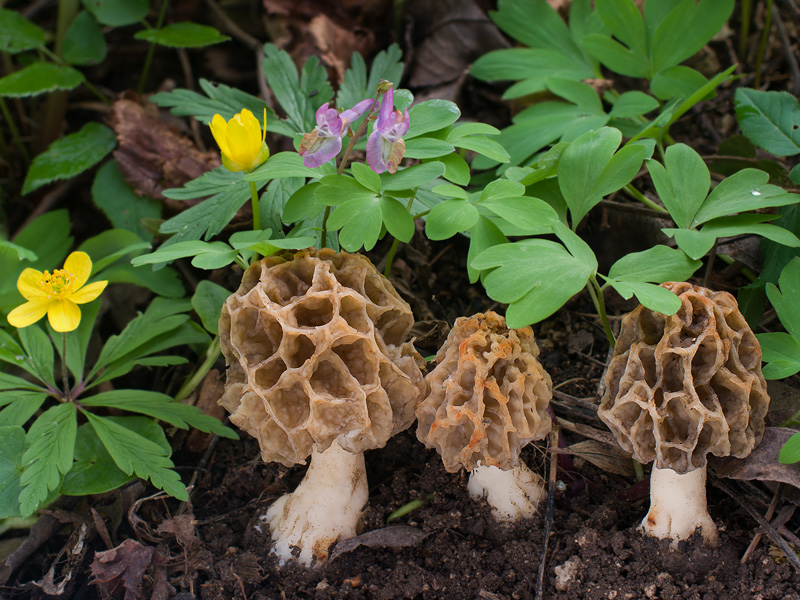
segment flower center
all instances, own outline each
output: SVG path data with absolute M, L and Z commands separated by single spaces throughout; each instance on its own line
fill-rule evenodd
M 57 269 L 52 274 L 48 271 L 44 271 L 41 283 L 42 288 L 48 293 L 50 297 L 62 298 L 70 293 L 74 277 L 71 273 L 63 269 Z

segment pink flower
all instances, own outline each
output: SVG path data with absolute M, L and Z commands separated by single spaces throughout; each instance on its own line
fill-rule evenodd
M 311 132 L 304 135 L 297 152 L 303 157 L 303 164 L 310 168 L 317 167 L 329 161 L 338 155 L 342 147 L 342 139 L 346 134 L 351 123 L 372 107 L 374 100 L 368 98 L 358 103 L 351 109 L 345 110 L 341 114 L 327 103 L 320 106 L 316 113 L 317 127 Z
M 386 171 L 394 174 L 405 152 L 405 144 L 402 137 L 409 129 L 409 117 L 407 109 L 403 114 L 398 110 L 394 110 L 394 93 L 391 86 L 385 93 L 382 99 L 380 111 L 376 122 L 367 142 L 366 153 L 367 162 L 372 170 L 379 174 Z

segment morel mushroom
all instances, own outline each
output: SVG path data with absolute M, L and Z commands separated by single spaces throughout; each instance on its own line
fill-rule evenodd
M 551 430 L 551 420 L 546 410 L 553 393 L 551 379 L 536 358 L 539 352 L 531 327 L 509 330 L 502 316 L 489 311 L 469 318 L 459 317 L 436 357 L 437 366 L 425 377 L 430 393 L 417 407 L 417 438 L 427 446 L 437 449 L 448 472 L 456 472 L 463 467 L 471 472 L 468 489 L 473 498 L 486 497 L 496 519 L 511 521 L 534 514 L 544 489 L 542 479 L 518 459 L 521 448 L 532 440 L 544 438 Z
M 327 250 L 306 250 L 287 257 L 268 257 L 246 269 L 239 289 L 229 297 L 222 310 L 219 328 L 222 351 L 228 364 L 226 387 L 220 402 L 231 414 L 231 421 L 258 439 L 263 459 L 289 466 L 305 462 L 306 457 L 312 456 L 308 472 L 296 491 L 277 500 L 266 513 L 276 553 L 283 562 L 291 558 L 293 547 L 299 548 L 298 561 L 305 565 L 326 561 L 331 543 L 355 535 L 368 492 L 362 451 L 384 446 L 389 437 L 409 427 L 414 422 L 416 406 L 425 388 L 420 368 L 425 363 L 406 338 L 414 322 L 410 308 L 366 257 Z
M 761 370 L 761 350 L 756 338 L 739 310 L 735 299 L 728 292 L 716 292 L 684 282 L 661 284 L 681 298 L 682 306 L 675 315 L 666 316 L 641 306 L 624 316 L 612 359 L 602 380 L 599 416 L 611 430 L 622 447 L 641 463 L 655 461 L 650 478 L 651 507 L 641 526 L 647 534 L 663 539 L 672 539 L 674 544 L 691 536 L 699 527 L 706 544 L 717 543 L 717 529 L 707 510 L 705 483 L 707 455 L 745 457 L 761 441 L 769 400 Z

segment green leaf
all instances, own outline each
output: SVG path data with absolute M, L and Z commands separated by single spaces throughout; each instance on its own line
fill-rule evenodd
M 761 333 L 756 335 L 761 347 L 763 361 L 770 363 L 763 370 L 764 377 L 770 379 L 781 379 L 792 375 L 800 371 L 800 341 L 785 332 L 775 332 L 773 333 Z
M 769 207 L 793 204 L 800 200 L 800 196 L 788 193 L 780 187 L 768 184 L 769 174 L 759 170 L 748 168 L 738 172 L 722 181 L 716 186 L 695 215 L 691 226 L 695 227 L 714 218 L 740 212 Z
M 716 240 L 716 236 L 710 233 L 689 229 L 670 229 L 666 228 L 661 230 L 669 236 L 674 237 L 677 244 L 680 249 L 693 259 L 701 259 L 712 248 Z
M 445 100 L 434 99 L 425 101 L 410 108 L 409 111 L 410 127 L 403 139 L 407 141 L 426 133 L 439 130 L 452 124 L 460 117 L 460 111 L 455 103 Z
M 442 157 L 455 151 L 454 146 L 444 141 L 435 138 L 419 137 L 407 141 L 405 145 L 405 153 L 403 157 L 417 159 L 424 159 Z
M 230 429 L 226 427 L 217 419 L 204 413 L 195 406 L 176 402 L 169 396 L 161 393 L 142 390 L 132 390 L 119 389 L 101 393 L 81 400 L 82 406 L 106 407 L 141 413 L 166 422 L 181 429 L 188 429 L 190 426 L 201 431 L 214 433 L 218 435 L 232 439 L 238 439 L 237 435 Z
M 789 333 L 800 343 L 800 312 L 798 308 L 800 304 L 800 258 L 794 258 L 782 270 L 779 280 L 780 291 L 774 284 L 769 283 L 766 287 L 767 296 L 775 309 L 781 322 Z
M 650 173 L 659 196 L 675 222 L 680 228 L 689 229 L 694 218 L 706 198 L 710 185 L 710 173 L 700 155 L 687 145 L 679 143 L 671 146 L 665 151 L 665 167 L 654 160 L 647 160 L 646 165 Z
M 615 100 L 609 115 L 616 118 L 628 118 L 637 117 L 652 111 L 659 107 L 659 103 L 656 99 L 649 95 L 639 91 L 630 91 L 622 94 Z
M 507 100 L 542 91 L 546 88 L 546 82 L 551 77 L 559 77 L 577 81 L 598 76 L 585 62 L 576 62 L 571 58 L 555 50 L 520 48 L 493 50 L 481 56 L 473 64 L 469 72 L 476 78 L 487 81 L 522 80 L 519 84 L 510 87 L 503 95 L 503 99 Z
M 35 24 L 25 18 L 17 11 L 0 7 L 0 52 L 13 54 L 40 47 L 45 46 L 45 32 Z
M 271 156 L 266 162 L 245 176 L 245 181 L 250 181 L 263 182 L 269 180 L 281 178 L 300 177 L 320 177 L 320 171 L 306 167 L 303 164 L 301 156 L 295 152 L 281 152 Z
M 228 36 L 221 34 L 216 28 L 189 22 L 181 22 L 168 25 L 160 29 L 148 29 L 137 32 L 133 38 L 169 47 L 178 48 L 194 48 L 212 45 L 231 40 Z
M 400 170 L 393 174 L 386 172 L 381 175 L 382 182 L 381 188 L 384 192 L 389 191 L 396 191 L 409 190 L 426 184 L 443 175 L 445 169 L 445 165 L 439 161 L 435 161 L 417 165 Z
M 77 426 L 75 405 L 71 403 L 64 403 L 49 409 L 40 415 L 31 426 L 26 437 L 26 449 L 22 458 L 23 471 L 21 476 L 20 511 L 23 516 L 27 516 L 34 512 L 47 497 L 50 491 L 58 489 L 63 475 L 71 469 Z
M 362 163 L 353 163 L 351 166 L 351 170 L 355 180 L 367 189 L 377 194 L 381 191 L 381 177 L 369 167 Z
M 606 26 L 614 36 L 628 46 L 634 52 L 642 56 L 647 55 L 647 40 L 643 18 L 641 13 L 632 0 L 606 0 L 596 5 L 596 12 Z
M 18 333 L 20 340 L 28 358 L 39 379 L 49 384 L 52 388 L 57 388 L 53 374 L 54 368 L 54 356 L 53 347 L 50 340 L 47 335 L 39 326 L 34 324 L 30 326 L 18 329 Z
M 755 234 L 777 243 L 796 248 L 800 246 L 800 240 L 791 232 L 781 227 L 775 225 L 764 223 L 762 221 L 774 219 L 776 215 L 749 214 L 743 214 L 714 219 L 708 222 L 702 227 L 701 231 L 713 235 L 718 238 L 729 237 L 748 234 Z
M 580 42 L 583 49 L 613 71 L 622 75 L 639 78 L 650 78 L 650 66 L 645 56 L 628 48 L 606 35 L 594 33 L 584 37 Z
M 657 73 L 650 82 L 650 90 L 657 98 L 664 101 L 676 98 L 688 98 L 698 90 L 708 83 L 707 78 L 694 69 L 683 65 L 679 65 L 662 70 Z
M 409 242 L 413 236 L 415 228 L 413 219 L 404 205 L 398 200 L 389 196 L 382 196 L 380 199 L 383 223 L 389 233 L 401 242 Z
M 282 216 L 283 221 L 288 224 L 297 222 L 307 218 L 312 218 L 321 213 L 324 209 L 325 205 L 317 199 L 316 192 L 321 185 L 318 181 L 301 187 L 288 198 Z
M 9 390 L 20 389 L 38 391 L 45 391 L 42 387 L 28 381 L 22 378 L 0 371 L 0 390 Z
M 460 232 L 468 231 L 478 221 L 478 211 L 468 200 L 457 198 L 448 200 L 437 205 L 431 210 L 426 219 L 425 230 L 427 237 L 432 240 L 440 240 L 447 239 Z
M 681 301 L 673 292 L 657 285 L 639 281 L 624 281 L 609 280 L 609 284 L 624 298 L 628 299 L 635 295 L 641 304 L 651 310 L 669 315 L 674 314 L 681 308 Z
M 779 462 L 783 464 L 792 464 L 800 461 L 800 432 L 793 435 L 785 442 L 780 451 L 778 458 Z
M 0 79 L 0 96 L 11 97 L 21 97 L 34 96 L 59 90 L 70 90 L 80 85 L 84 80 L 83 73 L 67 66 L 62 66 L 47 62 L 36 62 Z
M 162 246 L 155 252 L 145 255 L 136 257 L 131 260 L 131 265 L 138 266 L 146 264 L 156 264 L 175 261 L 180 258 L 192 257 L 192 264 L 198 268 L 207 269 L 214 269 L 223 267 L 233 262 L 238 252 L 223 242 L 184 241 L 176 243 L 169 246 Z
M 445 141 L 451 144 L 463 137 L 475 135 L 498 135 L 500 130 L 486 123 L 474 122 L 462 122 L 451 129 L 447 134 Z
M 174 470 L 174 465 L 168 457 L 170 452 L 139 434 L 114 421 L 83 411 L 93 429 L 119 468 L 129 475 L 135 473 L 138 477 L 149 480 L 153 485 L 180 500 L 188 500 L 188 494 L 178 475 Z
M 619 281 L 660 283 L 668 281 L 687 281 L 701 265 L 700 260 L 692 260 L 679 250 L 662 245 L 657 245 L 644 251 L 631 253 L 617 260 L 609 271 L 608 278 Z
M 199 315 L 204 326 L 211 334 L 218 335 L 218 323 L 222 307 L 231 294 L 228 290 L 217 284 L 207 280 L 202 280 L 199 283 L 191 300 L 192 306 L 197 314 Z
M 145 197 L 138 196 L 124 180 L 115 160 L 111 160 L 101 167 L 96 174 L 92 187 L 92 198 L 95 205 L 100 208 L 115 228 L 125 229 L 134 233 L 143 240 L 150 241 L 154 238 L 152 233 L 142 225 L 142 219 L 159 219 L 161 215 L 161 205 L 158 201 Z
M 93 14 L 98 21 L 102 24 L 114 27 L 120 27 L 141 22 L 147 15 L 149 8 L 149 0 L 83 0 L 84 7 Z
M 25 432 L 22 427 L 14 426 L 0 426 L 0 480 L 3 484 L 0 488 L 0 521 L 7 518 L 21 516 L 19 508 L 19 495 L 21 491 L 20 478 L 22 471 L 22 457 L 24 448 Z
M 445 165 L 445 171 L 442 176 L 446 179 L 456 184 L 465 186 L 469 184 L 471 176 L 469 166 L 463 158 L 457 154 L 451 154 L 438 158 L 438 161 Z
M 91 13 L 82 10 L 75 18 L 66 33 L 63 41 L 62 56 L 67 63 L 74 65 L 96 65 L 102 63 L 107 53 L 107 45 L 101 27 Z
M 754 143 L 765 150 L 778 156 L 790 156 L 800 153 L 800 106 L 796 97 L 786 92 L 772 91 L 762 91 L 745 88 L 738 88 L 735 95 L 736 115 L 743 133 Z
M 34 158 L 25 180 L 22 191 L 23 195 L 27 194 L 52 181 L 71 178 L 94 166 L 114 149 L 117 143 L 116 136 L 112 130 L 101 124 L 92 122 L 87 124 L 78 132 L 68 135 L 52 143 L 46 151 Z
M 526 239 L 512 244 L 501 244 L 488 248 L 472 260 L 472 267 L 478 269 L 495 269 L 483 277 L 484 287 L 491 298 L 499 302 L 510 303 L 506 316 L 509 328 L 519 328 L 546 318 L 562 307 L 570 298 L 584 287 L 593 269 L 570 254 L 561 244 L 541 239 Z
M 558 219 L 558 215 L 552 207 L 541 199 L 525 196 L 497 198 L 481 202 L 480 205 L 519 228 L 530 230 L 534 234 L 540 233 L 542 229 L 551 227 Z
M 508 163 L 510 160 L 510 155 L 502 145 L 497 141 L 488 137 L 487 136 L 468 136 L 460 138 L 453 142 L 453 145 L 459 148 L 473 151 L 495 161 L 502 163 Z
M 359 250 L 362 246 L 366 250 L 372 249 L 376 244 L 381 232 L 383 216 L 380 198 L 370 192 L 370 196 L 365 195 L 348 200 L 339 205 L 331 214 L 328 221 L 328 228 L 334 231 L 339 231 L 339 242 L 344 249 L 353 252 Z
M 0 391 L 0 406 L 6 405 L 0 412 L 0 426 L 24 426 L 33 415 L 37 412 L 48 397 L 49 393 L 23 390 Z

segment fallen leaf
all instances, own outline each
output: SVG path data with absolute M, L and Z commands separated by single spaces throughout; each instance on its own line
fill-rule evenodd
M 798 432 L 794 429 L 779 427 L 767 427 L 761 442 L 751 453 L 748 457 L 741 459 L 730 457 L 709 457 L 708 466 L 720 477 L 742 480 L 753 480 L 782 482 L 800 488 L 800 463 L 792 464 L 783 464 L 778 462 L 778 456 L 781 448 L 789 437 Z
M 193 513 L 185 513 L 164 521 L 157 527 L 157 533 L 165 533 L 174 535 L 176 539 L 184 549 L 190 549 L 198 540 L 195 529 L 195 519 Z
M 114 549 L 96 553 L 90 568 L 94 578 L 93 582 L 100 587 L 110 596 L 116 598 L 122 597 L 126 600 L 139 600 L 142 596 L 142 586 L 144 574 L 154 558 L 155 548 L 144 545 L 133 539 L 127 539 Z
M 571 445 L 566 448 L 572 455 L 585 459 L 604 471 L 614 473 L 622 476 L 629 477 L 635 475 L 631 456 L 617 447 L 602 443 L 591 439 L 588 439 Z
M 331 561 L 341 554 L 352 551 L 361 546 L 372 548 L 400 548 L 415 545 L 432 533 L 410 526 L 401 525 L 386 527 L 368 532 L 349 539 L 338 542 L 329 559 Z

